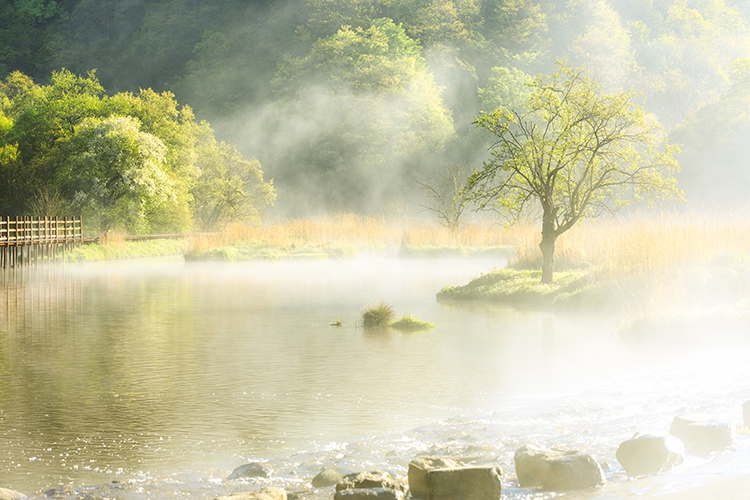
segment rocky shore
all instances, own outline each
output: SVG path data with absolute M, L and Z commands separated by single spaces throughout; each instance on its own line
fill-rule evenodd
M 315 500 L 327 498 L 339 500 L 500 500 L 503 496 L 503 484 L 511 482 L 532 498 L 540 494 L 582 491 L 591 499 L 605 494 L 610 489 L 604 471 L 611 467 L 588 452 L 552 445 L 547 448 L 528 442 L 515 451 L 513 469 L 505 472 L 499 464 L 474 463 L 470 457 L 418 457 L 409 462 L 406 476 L 382 470 L 352 472 L 331 464 L 309 479 L 305 488 L 286 488 L 275 485 L 276 473 L 267 463 L 252 462 L 237 467 L 221 481 L 232 489 L 229 494 L 211 497 L 217 500 Z M 675 415 L 668 431 L 660 435 L 638 433 L 618 446 L 616 458 L 629 478 L 650 481 L 663 480 L 666 474 L 679 469 L 689 458 L 730 456 L 736 428 L 745 434 L 750 426 L 750 400 L 742 406 L 743 424 L 712 415 L 689 413 Z M 750 474 L 716 478 L 716 473 L 709 470 L 705 475 L 711 478 L 710 484 L 696 486 L 660 497 L 666 500 L 735 499 L 738 492 L 747 492 L 750 487 Z M 107 497 L 104 493 L 95 495 L 67 486 L 46 491 L 46 498 L 92 500 Z M 24 493 L 0 487 L 0 500 L 24 500 L 28 498 Z M 107 486 L 114 492 L 126 490 L 116 481 Z M 720 467 L 720 461 L 712 461 L 714 468 Z

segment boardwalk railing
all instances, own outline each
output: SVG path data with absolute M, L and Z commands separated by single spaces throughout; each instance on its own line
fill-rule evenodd
M 69 249 L 84 242 L 82 222 L 81 217 L 30 217 L 8 217 L 0 218 L 0 267 L 5 268 L 26 265 L 42 259 L 55 259 Z

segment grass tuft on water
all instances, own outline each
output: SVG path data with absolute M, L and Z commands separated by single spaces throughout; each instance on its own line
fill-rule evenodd
M 382 301 L 377 305 L 369 306 L 362 312 L 362 324 L 364 328 L 387 328 L 391 323 L 395 315 L 394 309 L 384 301 Z
M 405 331 L 421 331 L 433 329 L 435 325 L 429 322 L 421 320 L 413 316 L 409 312 L 390 324 L 390 326 L 396 330 Z

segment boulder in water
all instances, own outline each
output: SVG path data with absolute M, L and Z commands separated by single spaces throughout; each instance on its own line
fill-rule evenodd
M 523 487 L 541 487 L 546 490 L 555 491 L 560 491 L 593 488 L 607 483 L 601 467 L 591 455 L 575 450 L 546 449 L 528 445 L 522 447 L 516 451 L 514 458 L 519 485 Z
M 744 402 L 743 407 L 743 411 L 744 423 L 745 427 L 746 427 L 750 428 L 750 400 Z
M 427 473 L 431 470 L 445 468 L 451 468 L 460 467 L 459 463 L 450 459 L 436 458 L 422 458 L 411 461 L 408 470 L 408 476 L 409 490 L 412 498 L 419 499 L 424 499 L 428 500 L 430 496 L 430 492 L 427 481 Z
M 257 477 L 266 478 L 273 474 L 273 469 L 265 464 L 256 462 L 245 464 L 235 468 L 227 478 L 229 480 L 243 478 L 253 478 Z
M 709 416 L 698 414 L 686 414 L 674 417 L 670 430 L 670 434 L 682 440 L 687 451 L 699 455 L 706 455 L 716 451 L 720 451 L 732 445 L 733 440 L 731 423 L 715 419 Z
M 334 500 L 404 500 L 404 493 L 401 491 L 388 488 L 362 488 L 360 489 L 352 489 L 337 491 L 334 496 Z
M 284 489 L 275 487 L 267 487 L 258 490 L 236 493 L 226 496 L 218 497 L 214 500 L 287 500 L 287 494 Z
M 343 478 L 343 474 L 337 470 L 332 468 L 328 468 L 323 470 L 319 473 L 313 478 L 311 483 L 313 487 L 319 488 L 333 486 L 339 483 Z
M 0 500 L 18 500 L 26 498 L 26 495 L 17 491 L 5 488 L 0 488 Z
M 336 486 L 336 492 L 355 489 L 387 489 L 398 490 L 402 492 L 406 489 L 403 482 L 391 476 L 388 472 L 380 471 L 373 471 L 369 472 L 362 472 L 349 474 L 343 477 L 341 481 Z
M 433 469 L 428 471 L 426 478 L 429 491 L 429 500 L 453 500 L 457 499 L 470 500 L 501 500 L 502 486 L 501 482 L 502 472 L 501 468 L 497 466 L 464 466 L 457 467 Z
M 672 435 L 664 436 L 641 435 L 621 443 L 616 453 L 616 458 L 630 476 L 638 476 L 667 471 L 683 463 L 685 447 L 681 440 Z

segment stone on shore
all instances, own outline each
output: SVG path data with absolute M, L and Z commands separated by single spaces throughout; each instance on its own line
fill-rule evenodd
M 311 482 L 312 486 L 318 488 L 333 486 L 339 483 L 343 478 L 343 474 L 338 471 L 337 469 L 328 468 L 323 470 L 314 477 Z
M 404 493 L 401 491 L 388 488 L 361 488 L 357 489 L 351 489 L 339 491 L 335 493 L 334 498 L 336 500 L 404 500 Z
M 254 478 L 258 477 L 263 478 L 267 478 L 273 474 L 273 469 L 270 467 L 262 463 L 252 462 L 254 463 L 245 464 L 235 468 L 227 478 L 228 480 L 242 478 Z
M 0 500 L 19 500 L 27 497 L 26 495 L 17 491 L 5 488 L 0 488 Z
M 683 463 L 685 449 L 684 445 L 680 439 L 672 435 L 664 436 L 642 435 L 621 443 L 616 453 L 616 457 L 629 476 L 638 476 L 667 471 Z
M 362 472 L 349 474 L 343 477 L 341 481 L 336 486 L 336 492 L 355 489 L 385 489 L 398 490 L 402 492 L 406 489 L 404 483 L 395 478 L 387 472 L 381 471 L 372 471 L 368 472 Z
M 463 467 L 432 469 L 428 471 L 426 479 L 429 490 L 429 500 L 501 500 L 502 488 L 501 482 L 502 470 L 497 466 L 465 466 Z
M 591 455 L 573 450 L 546 449 L 533 446 L 524 446 L 517 450 L 514 457 L 517 476 L 520 487 L 541 487 L 546 490 L 555 491 L 563 491 L 598 487 L 606 483 L 601 466 Z
M 284 489 L 275 487 L 268 487 L 258 490 L 236 493 L 230 494 L 232 495 L 218 497 L 214 500 L 287 500 L 287 494 Z
M 409 490 L 412 498 L 419 499 L 429 499 L 430 492 L 427 481 L 427 473 L 431 470 L 445 468 L 453 468 L 461 466 L 458 462 L 449 459 L 437 458 L 422 458 L 411 461 L 408 470 L 408 478 Z
M 682 440 L 688 452 L 698 455 L 706 455 L 716 451 L 721 451 L 733 444 L 732 427 L 730 423 L 714 419 L 709 416 L 697 414 L 687 414 L 674 417 L 669 433 Z
M 744 423 L 745 427 L 746 427 L 750 428 L 750 400 L 744 402 L 743 407 L 743 411 Z

